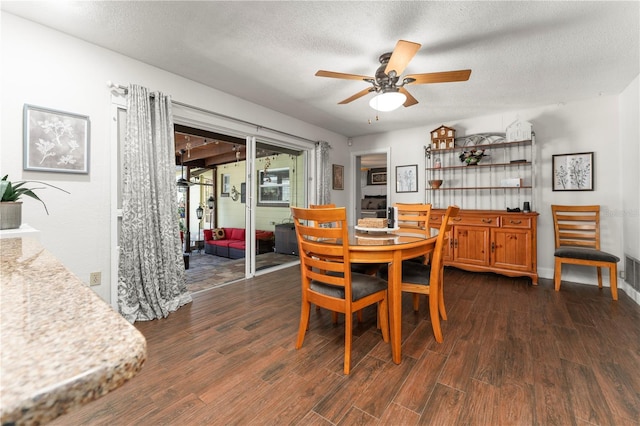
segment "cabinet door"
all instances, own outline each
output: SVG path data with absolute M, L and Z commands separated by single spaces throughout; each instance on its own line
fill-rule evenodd
M 464 226 L 455 226 L 453 230 L 454 234 L 454 261 L 468 264 L 483 265 L 489 265 L 489 241 L 490 233 L 488 227 Z
M 530 271 L 532 268 L 532 252 L 531 231 L 523 229 L 492 229 L 491 247 L 492 257 L 491 265 L 500 268 L 515 270 Z
M 448 235 L 443 246 L 443 259 L 444 261 L 448 261 L 453 260 L 453 249 L 454 243 L 453 230 L 452 230 L 448 232 Z

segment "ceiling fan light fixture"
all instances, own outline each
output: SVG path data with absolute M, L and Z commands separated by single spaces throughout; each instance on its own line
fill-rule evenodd
M 385 112 L 392 111 L 398 108 L 403 105 L 406 100 L 406 96 L 404 94 L 397 91 L 388 91 L 379 94 L 370 100 L 369 104 L 371 108 L 375 110 Z

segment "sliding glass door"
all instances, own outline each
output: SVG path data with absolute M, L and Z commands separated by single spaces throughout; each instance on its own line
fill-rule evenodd
M 305 148 L 277 141 L 253 137 L 247 137 L 247 152 L 252 154 L 248 160 L 247 183 L 247 191 L 250 195 L 247 201 L 247 220 L 250 224 L 251 234 L 248 238 L 247 245 L 251 244 L 251 257 L 247 259 L 246 270 L 247 278 L 298 261 L 297 248 L 291 234 L 293 228 L 290 206 L 303 206 L 307 204 L 306 185 L 308 173 L 307 160 L 313 157 L 308 154 L 310 147 Z

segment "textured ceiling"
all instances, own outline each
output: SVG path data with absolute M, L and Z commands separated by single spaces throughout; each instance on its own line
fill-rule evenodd
M 255 103 L 350 137 L 519 109 L 620 93 L 639 72 L 640 2 L 422 2 L 140 2 L 57 2 L 1 1 L 2 10 L 42 24 Z M 423 44 L 404 74 L 472 69 L 470 81 L 406 87 L 420 104 L 377 115 L 367 104 L 371 94 L 344 106 L 336 103 L 367 87 L 365 82 L 314 77 L 318 69 L 373 76 L 381 54 L 392 50 L 399 38 Z

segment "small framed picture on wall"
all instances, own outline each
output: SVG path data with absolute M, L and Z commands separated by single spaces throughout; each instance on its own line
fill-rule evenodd
M 340 165 L 333 164 L 332 179 L 333 184 L 332 187 L 335 190 L 344 190 L 344 166 Z

